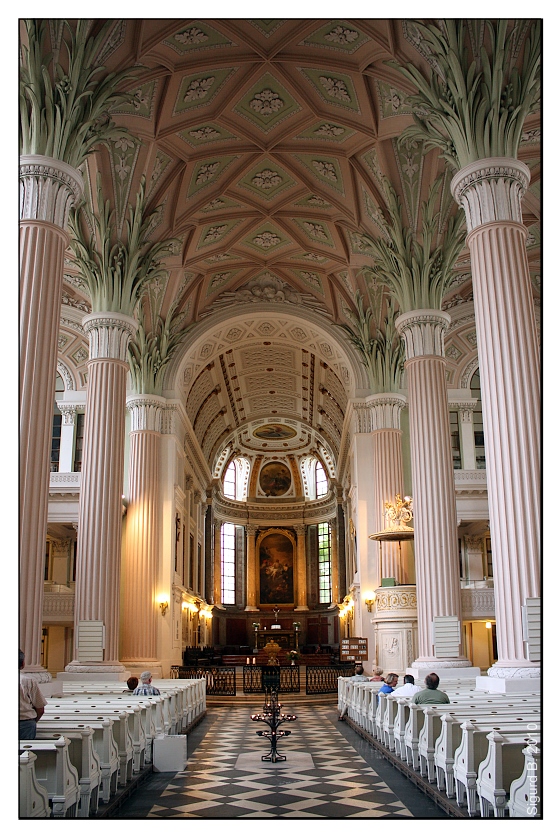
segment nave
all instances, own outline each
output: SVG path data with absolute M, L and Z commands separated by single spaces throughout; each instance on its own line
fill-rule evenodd
M 251 722 L 251 714 L 262 710 L 256 699 L 254 706 L 209 707 L 206 717 L 188 736 L 188 761 L 186 770 L 173 775 L 169 773 L 155 773 L 111 817 L 121 819 L 174 818 L 228 819 L 233 818 L 264 819 L 285 818 L 298 819 L 385 818 L 398 819 L 421 818 L 448 818 L 447 814 L 379 755 L 374 748 L 346 724 L 337 722 L 337 710 L 331 705 L 296 704 L 286 697 L 282 710 L 296 714 L 297 720 L 290 724 L 291 735 L 278 743 L 278 751 L 287 756 L 287 761 L 274 764 L 261 762 L 261 756 L 269 751 L 267 742 L 255 733 L 262 724 Z

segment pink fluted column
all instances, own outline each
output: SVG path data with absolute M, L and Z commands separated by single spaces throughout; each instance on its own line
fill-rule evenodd
M 540 677 L 539 662 L 529 660 L 522 630 L 522 607 L 527 599 L 540 597 L 539 541 L 540 533 L 540 368 L 536 323 L 525 243 L 527 232 L 522 222 L 521 201 L 530 181 L 529 168 L 519 161 L 505 158 L 490 158 L 471 164 L 457 173 L 451 184 L 454 197 L 465 210 L 471 256 L 477 341 L 483 404 L 483 417 L 495 595 L 496 628 L 499 660 L 488 672 L 490 677 L 514 679 Z
M 64 163 L 44 156 L 35 155 L 20 157 L 20 541 L 20 646 L 25 653 L 26 671 L 36 673 L 39 680 L 48 681 L 50 677 L 41 666 L 41 649 L 45 545 L 46 541 L 52 424 L 57 356 L 57 343 L 60 321 L 64 253 L 68 245 L 66 229 L 69 210 L 83 192 L 83 183 L 80 173 Z
M 119 661 L 119 616 L 122 510 L 126 402 L 127 346 L 137 327 L 136 320 L 119 312 L 93 313 L 83 318 L 83 326 L 89 337 L 90 345 L 81 490 L 78 523 L 75 622 L 86 621 L 102 621 L 105 626 L 105 650 L 103 663 L 91 666 L 86 659 L 78 659 L 65 668 L 70 672 L 83 672 L 83 668 L 118 672 L 125 670 Z
M 157 617 L 156 589 L 159 554 L 161 548 L 160 535 L 160 505 L 159 480 L 161 425 L 162 409 L 166 399 L 153 395 L 138 395 L 127 398 L 127 407 L 131 417 L 127 519 L 122 579 L 123 589 L 123 606 L 121 660 L 126 667 L 138 672 L 149 669 L 156 675 L 157 657 L 156 631 Z
M 434 617 L 455 616 L 461 621 L 461 604 L 455 490 L 445 376 L 444 333 L 451 320 L 447 313 L 436 310 L 417 310 L 399 315 L 395 324 L 405 341 L 408 390 L 411 457 L 413 482 L 415 559 L 418 619 L 418 657 L 413 666 L 435 663 L 440 667 L 469 666 L 469 661 L 462 656 L 450 660 L 434 656 L 432 628 Z
M 406 404 L 406 399 L 398 394 L 382 393 L 366 399 L 372 413 L 373 471 L 374 495 L 375 499 L 374 516 L 376 525 L 375 532 L 381 531 L 387 528 L 385 514 L 385 502 L 394 502 L 395 496 L 404 494 L 404 483 L 402 453 L 402 432 L 400 428 L 400 411 Z M 400 552 L 397 542 L 383 541 L 382 546 L 382 575 L 387 578 L 395 578 L 398 583 L 406 583 L 405 570 L 400 563 Z M 380 575 L 375 586 L 380 586 L 381 580 Z

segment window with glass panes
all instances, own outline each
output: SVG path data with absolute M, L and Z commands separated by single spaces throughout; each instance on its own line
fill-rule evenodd
M 56 406 L 54 411 L 53 420 L 51 442 L 50 472 L 58 472 L 59 468 L 62 420 L 62 415 Z
M 460 440 L 459 423 L 459 415 L 457 411 L 450 411 L 449 415 L 450 423 L 451 444 L 453 463 L 454 469 L 461 469 L 462 466 Z
M 235 461 L 231 462 L 226 471 L 223 482 L 223 491 L 225 496 L 232 499 L 236 499 L 236 472 Z
M 319 523 L 318 528 L 318 567 L 319 603 L 330 603 L 332 599 L 331 555 L 331 531 L 329 523 Z
M 478 399 L 473 411 L 474 437 L 476 465 L 476 469 L 486 469 L 484 442 L 484 435 L 482 417 L 482 408 L 481 393 L 479 371 L 476 371 L 471 379 L 470 387 L 472 398 Z
M 235 525 L 228 523 L 223 523 L 221 529 L 221 602 L 224 604 L 235 604 L 235 574 L 236 552 L 236 538 Z
M 84 430 L 85 414 L 83 413 L 77 413 L 75 417 L 75 442 L 74 451 L 73 472 L 81 472 L 82 465 Z
M 315 475 L 316 495 L 317 499 L 318 498 L 326 495 L 328 490 L 328 482 L 326 474 L 324 468 L 318 460 L 316 463 Z

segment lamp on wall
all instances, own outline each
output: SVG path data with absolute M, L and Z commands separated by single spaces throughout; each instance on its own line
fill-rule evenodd
M 368 612 L 370 613 L 372 612 L 372 608 L 376 598 L 375 593 L 370 593 L 365 600 L 365 604 Z
M 169 605 L 168 601 L 164 600 L 165 601 L 160 601 L 159 604 L 161 611 L 162 615 L 165 616 L 167 611 L 169 607 Z

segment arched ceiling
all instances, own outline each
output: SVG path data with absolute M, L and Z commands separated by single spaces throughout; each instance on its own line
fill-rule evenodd
M 257 419 L 273 418 L 298 421 L 298 434 L 316 429 L 303 397 L 305 360 L 311 356 L 292 333 L 282 337 L 281 318 L 296 310 L 300 317 L 321 316 L 332 334 L 354 309 L 357 289 L 379 322 L 383 312 L 386 291 L 365 279 L 360 269 L 370 261 L 364 236 L 380 235 L 379 214 L 383 205 L 381 175 L 387 175 L 402 200 L 407 223 L 416 229 L 421 223 L 421 203 L 444 164 L 435 150 L 424 155 L 421 143 L 396 144 L 398 136 L 412 120 L 405 96 L 412 91 L 387 61 L 391 59 L 427 66 L 416 46 L 413 23 L 401 20 L 247 19 L 138 19 L 116 21 L 101 58 L 109 70 L 141 63 L 134 103 L 114 110 L 114 121 L 128 128 L 132 137 L 113 141 L 89 159 L 87 177 L 89 190 L 100 171 L 105 195 L 112 198 L 121 224 L 145 174 L 150 207 L 162 207 L 152 237 L 177 237 L 180 241 L 168 263 L 169 277 L 150 286 L 148 300 L 152 316 L 165 313 L 176 300 L 185 324 L 210 323 L 217 313 L 234 316 L 246 310 L 246 322 L 235 346 L 225 349 L 227 375 L 239 384 L 218 408 L 229 410 L 223 426 L 233 422 L 238 436 Z M 536 294 L 540 269 L 540 125 L 537 113 L 526 122 L 519 155 L 532 171 L 532 181 L 524 202 L 524 220 L 529 230 L 528 253 Z M 458 262 L 460 274 L 444 301 L 447 309 L 472 300 L 468 254 L 465 250 Z M 250 332 L 253 304 L 269 309 L 267 320 L 274 333 Z M 75 309 L 82 291 L 69 268 L 65 288 Z M 316 350 L 315 370 L 331 362 Z M 457 210 L 448 195 L 441 206 L 443 213 Z M 292 359 L 278 362 L 282 346 Z M 185 388 L 185 398 L 194 397 L 194 389 Z M 338 432 L 344 417 L 335 418 Z M 265 351 L 267 339 L 275 351 Z

